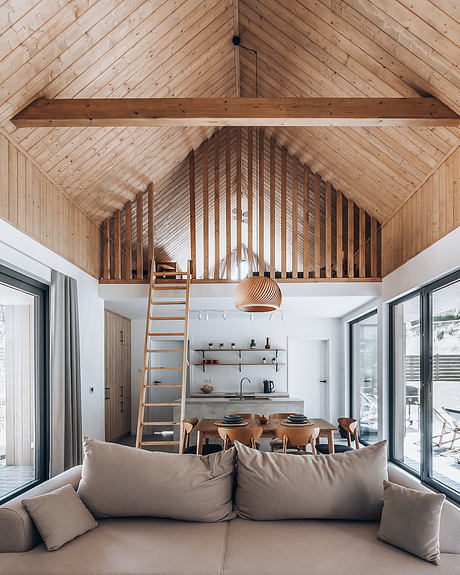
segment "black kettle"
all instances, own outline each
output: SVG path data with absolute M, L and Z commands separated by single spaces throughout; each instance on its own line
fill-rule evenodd
M 264 393 L 271 393 L 273 392 L 275 387 L 273 381 L 268 380 L 264 380 L 263 382 L 264 388 Z

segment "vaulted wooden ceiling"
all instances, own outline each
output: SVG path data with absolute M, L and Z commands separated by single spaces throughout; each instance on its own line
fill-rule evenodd
M 188 192 L 177 187 L 182 162 L 192 148 L 196 148 L 213 130 L 202 128 L 14 128 L 9 119 L 38 96 L 53 98 L 102 97 L 182 97 L 256 95 L 255 54 L 239 47 L 237 55 L 230 38 L 238 31 L 243 45 L 257 51 L 258 69 L 257 92 L 259 96 L 402 97 L 433 95 L 460 114 L 460 8 L 450 0 L 214 0 L 157 1 L 127 0 L 119 3 L 112 0 L 11 0 L 0 5 L 0 129 L 22 149 L 97 223 L 153 181 L 166 206 Z M 272 133 L 276 140 L 381 222 L 390 217 L 460 140 L 460 130 L 455 128 L 274 128 Z

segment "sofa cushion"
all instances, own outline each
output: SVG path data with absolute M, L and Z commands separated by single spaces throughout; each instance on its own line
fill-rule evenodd
M 171 454 L 159 452 L 151 452 L 120 445 L 85 439 L 84 444 L 85 455 L 78 492 L 84 503 L 96 517 L 133 516 L 144 516 L 165 517 L 190 521 L 213 522 L 227 520 L 233 517 L 232 491 L 234 460 L 234 449 L 205 456 Z
M 460 532 L 460 508 L 445 499 L 442 508 L 440 522 L 440 549 L 441 553 L 449 553 L 460 554 L 460 538 L 458 535 Z M 427 493 L 433 493 L 433 491 L 421 484 L 419 480 L 394 464 L 388 463 L 388 476 L 390 481 L 406 487 Z
M 88 531 L 96 528 L 98 524 L 83 503 L 72 486 L 68 484 L 51 492 L 22 500 L 23 504 L 32 518 L 43 540 L 48 551 L 53 551 L 61 547 L 68 542 Z
M 378 535 L 380 539 L 405 550 L 435 564 L 439 564 L 440 560 L 439 531 L 441 510 L 445 499 L 445 495 L 432 493 L 425 493 L 389 482 L 384 481 L 384 503 Z
M 341 573 L 351 573 L 355 575 L 458 575 L 460 571 L 460 555 L 441 554 L 441 565 L 436 567 L 402 550 L 380 541 L 377 536 L 379 526 L 377 522 L 358 522 L 326 520 L 288 520 L 280 522 L 270 521 L 252 521 L 236 519 L 229 523 L 229 528 L 223 575 L 252 575 L 256 574 L 271 575 L 331 575 Z
M 235 498 L 235 507 L 239 516 L 255 520 L 271 520 L 312 518 L 335 519 L 379 520 L 383 504 L 383 480 L 387 479 L 386 441 L 371 446 L 346 453 L 321 456 L 262 453 L 237 443 L 237 486 Z
M 85 534 L 52 553 L 47 552 L 43 544 L 24 554 L 1 554 L 0 559 L 0 575 L 177 575 L 185 573 L 189 575 L 220 575 L 223 561 L 228 523 L 192 523 L 166 519 L 146 518 L 109 518 L 101 520 L 98 528 Z
M 0 508 L 0 553 L 27 551 L 40 543 L 41 538 L 35 526 L 26 509 L 20 501 L 25 497 L 33 497 L 41 494 L 50 492 L 66 484 L 70 484 L 77 489 L 81 476 L 81 466 L 76 466 L 41 484 L 34 488 L 2 505 Z

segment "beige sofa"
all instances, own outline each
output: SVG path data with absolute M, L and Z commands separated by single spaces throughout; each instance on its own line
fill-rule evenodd
M 155 575 L 294 575 L 332 575 L 349 571 L 356 575 L 422 575 L 429 572 L 438 575 L 460 575 L 460 510 L 449 503 L 444 504 L 441 522 L 441 566 L 435 566 L 377 539 L 378 523 L 372 522 L 319 520 L 253 521 L 239 519 L 218 523 L 194 523 L 163 519 L 141 518 L 118 518 L 102 519 L 98 528 L 85 534 L 53 552 L 47 552 L 21 501 L 23 495 L 0 507 L 0 575 L 127 575 L 132 574 Z M 81 467 L 76 467 L 29 491 L 27 497 L 51 491 L 70 482 L 76 489 L 80 480 Z M 389 465 L 389 479 L 395 483 L 422 490 L 426 490 L 418 481 L 394 466 Z

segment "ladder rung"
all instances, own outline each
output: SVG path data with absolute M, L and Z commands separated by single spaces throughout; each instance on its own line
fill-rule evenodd
M 158 366 L 154 366 L 152 367 L 146 367 L 143 369 L 150 370 L 181 370 L 183 369 L 182 366 L 180 367 Z
M 174 332 L 164 333 L 152 332 L 147 334 L 149 335 L 147 336 L 153 336 L 157 337 L 162 336 L 184 336 L 184 333 L 182 332 Z
M 163 285 L 159 286 L 155 284 L 154 289 L 155 290 L 185 290 L 186 288 L 186 286 L 167 285 Z
M 166 445 L 164 446 L 173 445 L 178 445 L 181 443 L 178 441 L 142 441 L 141 440 L 140 445 Z
M 165 272 L 159 271 L 156 271 L 152 272 L 152 275 L 159 275 L 170 276 L 179 275 L 184 276 L 182 275 L 186 275 L 189 273 L 186 271 L 163 271 Z
M 183 352 L 183 349 L 157 349 L 153 350 L 149 349 L 146 351 L 149 353 L 168 352 Z
M 157 384 L 153 385 L 144 385 L 144 388 L 181 388 L 182 386 L 182 384 Z
M 170 316 L 152 316 L 148 319 L 153 320 L 172 320 L 174 321 L 185 320 L 185 316 L 180 317 Z
M 185 305 L 186 303 L 185 301 L 181 300 L 171 301 L 173 300 L 157 301 L 153 301 L 152 299 L 151 304 L 155 306 L 158 305 Z
M 176 425 L 180 425 L 180 423 L 179 422 L 171 421 L 169 422 L 142 422 L 142 424 L 140 425 L 147 426 L 161 426 Z
M 168 403 L 162 402 L 164 403 L 143 403 L 143 406 L 147 407 L 160 406 L 179 406 L 182 404 L 178 402 L 166 402 Z

